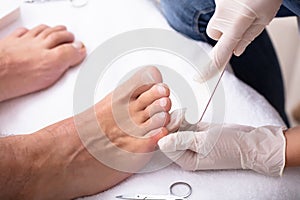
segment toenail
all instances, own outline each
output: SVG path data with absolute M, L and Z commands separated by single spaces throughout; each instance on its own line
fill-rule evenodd
M 164 119 L 166 117 L 166 113 L 164 112 L 162 112 L 158 114 L 158 118 Z
M 158 85 L 157 88 L 157 89 L 159 93 L 159 94 L 164 95 L 166 94 L 166 90 L 162 85 Z
M 164 97 L 164 99 L 160 99 L 159 101 L 159 105 L 163 107 L 165 107 L 167 105 L 167 101 Z
M 79 49 L 83 48 L 83 43 L 79 41 L 76 41 L 72 43 L 73 47 L 77 49 Z
M 147 83 L 150 82 L 154 82 L 155 81 L 152 75 L 150 74 L 152 73 L 146 72 L 144 73 L 143 73 L 142 77 L 142 81 L 146 81 Z

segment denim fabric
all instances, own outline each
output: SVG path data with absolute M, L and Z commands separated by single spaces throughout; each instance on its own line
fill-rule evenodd
M 290 10 L 283 5 L 282 5 L 279 10 L 276 16 L 277 17 L 282 17 L 295 16 L 295 13 Z
M 300 34 L 300 16 L 298 16 L 297 18 L 298 24 L 298 28 Z
M 300 16 L 300 0 L 283 0 L 283 5 L 295 14 L 295 15 Z
M 208 22 L 213 14 L 215 9 L 215 5 L 214 1 L 210 0 L 161 0 L 161 9 L 169 23 L 174 29 L 184 34 L 193 39 L 208 42 L 209 39 L 206 34 L 206 27 Z
M 232 56 L 230 63 L 236 76 L 241 80 L 249 85 L 265 97 L 278 112 L 288 127 L 289 123 L 285 110 L 284 87 L 279 63 L 271 41 L 266 31 L 262 31 L 264 32 L 254 40 L 247 48 L 243 55 L 239 57 Z M 213 0 L 161 0 L 161 9 L 167 20 L 174 29 L 190 38 L 206 42 L 214 46 L 216 42 L 208 37 L 206 33 L 206 27 L 215 10 L 215 4 Z M 289 10 L 284 7 L 280 8 L 280 16 L 289 15 L 294 15 Z

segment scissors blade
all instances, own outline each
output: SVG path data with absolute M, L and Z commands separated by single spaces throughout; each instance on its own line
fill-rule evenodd
M 55 1 L 67 1 L 65 0 L 22 0 L 26 3 L 42 3 L 49 2 L 52 1 L 50 2 Z
M 137 194 L 135 195 L 122 195 L 116 196 L 116 198 L 128 200 L 185 200 L 185 198 L 180 197 L 172 195 L 149 195 L 141 194 Z

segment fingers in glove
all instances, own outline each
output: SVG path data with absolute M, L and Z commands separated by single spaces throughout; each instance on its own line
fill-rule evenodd
M 183 132 L 179 132 L 172 134 L 169 135 L 159 140 L 158 144 L 160 148 L 164 153 L 169 152 L 181 151 L 186 150 L 191 150 L 195 152 L 199 151 L 198 150 L 198 145 L 201 145 L 203 139 L 195 137 L 199 134 L 201 134 L 200 132 L 184 131 Z
M 177 136 L 171 136 L 176 134 L 171 134 L 161 139 L 158 143 L 158 144 L 160 148 L 166 156 L 177 164 L 182 168 L 185 170 L 195 170 L 198 163 L 198 154 L 195 152 L 187 149 L 187 146 L 182 146 L 182 144 L 177 145 L 176 146 L 175 141 L 177 141 Z M 183 134 L 185 133 L 181 132 L 179 132 Z M 180 149 L 185 149 L 183 150 L 178 150 Z
M 233 53 L 233 51 L 235 47 L 238 43 L 240 41 L 234 39 L 223 36 L 222 36 L 215 46 L 213 47 L 212 52 L 212 64 L 210 68 L 206 72 L 205 77 L 209 77 L 210 78 L 214 76 L 220 71 L 224 68 L 229 61 Z
M 180 151 L 168 153 L 166 153 L 167 156 L 183 169 L 189 171 L 194 171 L 197 169 L 198 163 L 198 157 L 197 153 L 194 152 L 189 150 L 185 150 L 187 151 Z
M 213 15 L 209 22 L 207 26 L 206 32 L 209 37 L 214 40 L 219 40 L 222 35 L 221 29 L 222 31 L 221 27 L 218 26 L 218 23 L 216 15 Z
M 236 1 L 228 9 L 224 3 L 216 7 L 215 13 L 208 24 L 207 28 L 207 32 L 208 36 L 218 41 L 216 45 L 213 49 L 213 54 L 212 61 L 213 59 L 213 64 L 217 69 L 222 70 L 229 61 L 234 51 L 251 25 L 255 22 L 256 14 L 250 8 Z M 210 77 L 212 77 L 216 70 L 212 70 L 215 68 L 212 68 Z
M 244 52 L 247 47 L 257 36 L 261 34 L 264 29 L 265 26 L 261 24 L 252 24 L 254 25 L 250 26 L 243 36 L 241 41 L 239 42 L 234 50 L 234 55 L 239 56 Z

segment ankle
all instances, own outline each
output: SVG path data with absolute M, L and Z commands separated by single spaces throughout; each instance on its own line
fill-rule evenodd
M 83 151 L 85 151 L 83 146 L 80 141 L 72 118 L 70 118 L 45 128 L 38 133 L 41 137 L 45 137 L 42 135 L 47 135 L 44 140 L 45 145 L 40 147 L 48 152 L 43 153 L 49 156 L 47 159 L 42 158 L 41 170 L 43 170 L 42 175 L 46 182 L 40 186 L 44 188 L 44 184 L 48 184 L 48 189 L 43 194 L 42 198 L 45 199 L 45 193 L 49 198 L 47 199 L 69 199 L 74 198 L 74 192 L 72 189 L 73 179 L 73 175 L 77 172 L 73 165 L 73 163 L 77 160 L 79 155 Z
M 35 157 L 33 171 L 35 176 L 30 180 L 31 184 L 28 184 L 27 191 L 30 197 L 29 199 L 71 199 L 94 194 L 105 190 L 115 185 L 131 175 L 130 174 L 114 170 L 103 164 L 92 156 L 86 149 L 82 143 L 76 129 L 73 118 L 70 118 L 45 128 L 34 134 L 31 143 L 37 143 L 36 147 L 34 151 L 36 155 Z
M 29 172 L 30 177 L 26 183 L 22 192 L 24 197 L 28 199 L 70 199 L 71 197 L 67 191 L 69 179 L 68 176 L 70 163 L 72 163 L 81 144 L 76 139 L 76 132 L 73 128 L 71 119 L 68 119 L 43 129 L 31 135 L 29 135 L 25 145 L 29 149 L 24 156 L 24 161 L 28 164 L 30 169 Z
M 58 137 L 55 145 L 57 146 L 61 156 L 57 159 L 63 163 L 63 164 L 60 170 L 64 172 L 60 174 L 62 180 L 59 184 L 55 183 L 59 190 L 57 197 L 63 197 L 63 199 L 73 199 L 79 197 L 91 195 L 104 191 L 117 184 L 126 178 L 131 175 L 131 174 L 118 171 L 107 166 L 96 159 L 90 154 L 81 141 L 77 131 L 75 123 L 73 118 L 71 118 L 55 124 L 46 131 L 50 132 Z M 104 147 L 99 147 L 99 151 L 106 150 L 108 149 L 101 149 Z

